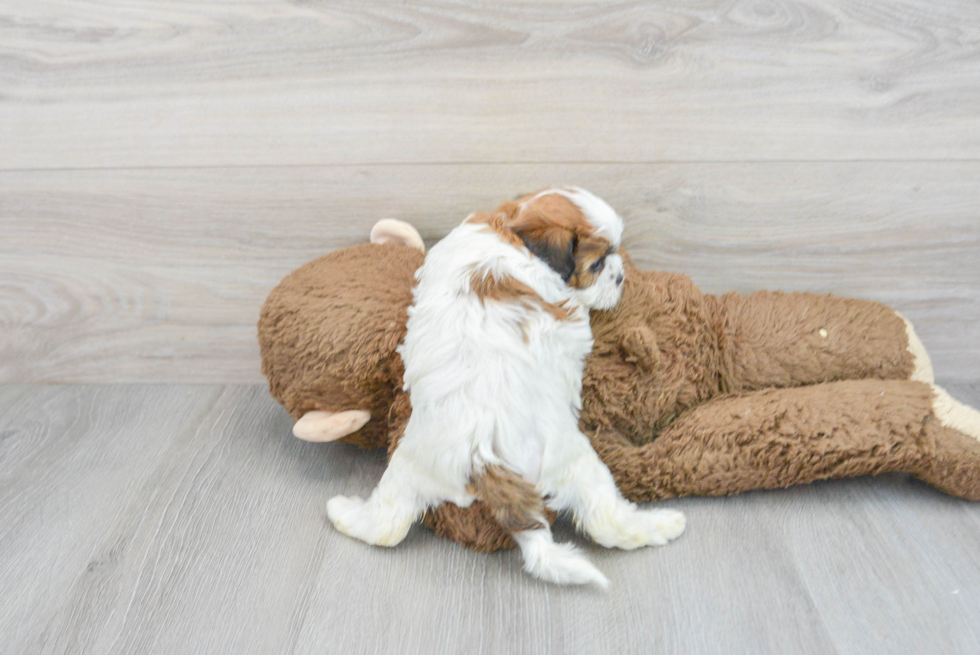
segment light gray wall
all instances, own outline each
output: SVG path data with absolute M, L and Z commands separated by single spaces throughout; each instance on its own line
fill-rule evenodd
M 429 240 L 443 235 L 470 211 L 491 208 L 505 198 L 552 183 L 578 183 L 604 196 L 628 218 L 627 246 L 641 265 L 687 272 L 706 290 L 807 289 L 888 301 L 916 323 L 942 380 L 976 380 L 980 366 L 980 6 L 973 2 L 914 2 L 876 6 L 836 0 L 807 2 L 591 3 L 327 2 L 99 3 L 0 1 L 0 382 L 261 382 L 254 325 L 265 294 L 291 269 L 334 248 L 362 242 L 376 219 L 390 215 L 412 221 Z

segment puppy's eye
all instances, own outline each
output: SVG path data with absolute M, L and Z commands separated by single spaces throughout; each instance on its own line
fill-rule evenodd
M 597 273 L 603 269 L 605 262 L 606 257 L 601 257 L 592 264 L 589 269 L 591 273 Z

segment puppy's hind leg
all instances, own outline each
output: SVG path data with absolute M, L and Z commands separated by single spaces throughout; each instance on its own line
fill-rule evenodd
M 560 473 L 557 489 L 545 489 L 553 495 L 548 505 L 557 510 L 571 510 L 577 525 L 602 546 L 629 550 L 644 546 L 663 545 L 679 536 L 685 530 L 685 517 L 680 511 L 666 509 L 644 510 L 624 498 L 616 486 L 612 474 L 595 452 L 584 435 L 580 435 L 582 440 L 576 439 L 568 447 L 573 452 Z
M 490 466 L 473 477 L 466 490 L 487 505 L 500 526 L 512 536 L 521 549 L 525 570 L 534 576 L 546 581 L 561 584 L 583 584 L 594 583 L 603 588 L 608 588 L 608 579 L 589 562 L 579 551 L 569 544 L 557 544 L 553 540 L 550 528 L 546 519 L 543 500 L 533 486 L 518 475 L 499 466 Z
M 412 525 L 433 502 L 424 494 L 425 482 L 420 474 L 415 471 L 411 461 L 397 449 L 393 454 L 380 482 L 367 500 L 356 497 L 334 496 L 327 504 L 327 515 L 340 532 L 373 545 L 384 546 L 395 546 L 403 540 Z

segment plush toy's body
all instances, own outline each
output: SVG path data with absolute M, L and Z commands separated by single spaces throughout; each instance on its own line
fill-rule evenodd
M 592 313 L 595 346 L 585 365 L 581 423 L 627 499 L 645 501 L 684 495 L 723 495 L 825 479 L 895 471 L 909 473 L 955 496 L 980 500 L 980 413 L 953 400 L 934 384 L 928 357 L 907 321 L 887 307 L 873 302 L 804 293 L 702 294 L 687 276 L 638 270 L 627 259 L 626 283 L 616 310 Z M 301 434 L 304 420 L 317 416 L 332 417 L 329 437 L 366 447 L 395 447 L 412 408 L 402 389 L 402 365 L 394 349 L 404 336 L 413 275 L 425 256 L 419 249 L 394 243 L 347 247 L 308 263 L 283 280 L 266 301 L 258 328 L 264 368 L 272 394 L 299 421 L 296 435 L 318 441 L 317 434 Z M 478 502 L 466 510 L 447 503 L 426 515 L 426 523 L 438 533 L 471 547 L 488 550 L 514 545 Z

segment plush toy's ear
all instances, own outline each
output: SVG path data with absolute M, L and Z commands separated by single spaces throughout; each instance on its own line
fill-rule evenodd
M 628 356 L 634 359 L 640 368 L 647 372 L 653 370 L 658 366 L 660 359 L 660 352 L 655 334 L 647 325 L 637 320 L 624 329 L 620 340 L 620 344 L 626 352 Z
M 424 252 L 425 248 L 424 243 L 419 233 L 413 226 L 406 222 L 395 219 L 380 219 L 373 227 L 370 234 L 370 243 L 380 244 L 392 242 L 414 247 Z
M 527 212 L 507 226 L 519 237 L 530 251 L 545 262 L 568 283 L 576 269 L 575 250 L 577 243 L 577 235 L 571 230 L 550 220 L 541 214 L 533 212 Z

